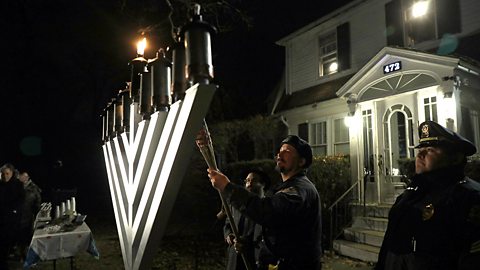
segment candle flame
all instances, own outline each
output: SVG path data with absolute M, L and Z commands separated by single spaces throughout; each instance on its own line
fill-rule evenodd
M 147 42 L 145 37 L 137 43 L 137 53 L 139 56 L 143 56 L 144 54 L 145 49 L 147 45 Z

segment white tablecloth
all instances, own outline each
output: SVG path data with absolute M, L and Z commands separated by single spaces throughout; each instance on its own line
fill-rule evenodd
M 95 244 L 91 230 L 86 223 L 83 223 L 71 231 L 65 232 L 49 233 L 44 229 L 39 229 L 35 230 L 24 265 L 24 268 L 28 268 L 39 260 L 45 261 L 46 260 L 54 260 L 62 258 L 74 257 L 79 251 L 87 251 L 94 256 L 98 258 L 99 254 Z

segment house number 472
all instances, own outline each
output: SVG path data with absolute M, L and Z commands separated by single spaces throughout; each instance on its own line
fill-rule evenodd
M 390 73 L 396 71 L 401 70 L 402 67 L 401 62 L 402 61 L 397 61 L 383 66 L 383 70 L 384 74 Z

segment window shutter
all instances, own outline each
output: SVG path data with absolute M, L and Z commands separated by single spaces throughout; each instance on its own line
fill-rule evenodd
M 401 0 L 393 0 L 385 5 L 386 27 L 386 32 L 385 30 L 387 41 L 387 46 L 404 46 L 404 41 L 403 14 L 402 16 L 403 11 L 402 7 Z
M 338 26 L 337 29 L 337 47 L 338 71 L 346 70 L 350 68 L 350 32 L 349 23 L 345 23 L 343 24 Z
M 447 33 L 453 34 L 461 32 L 461 25 L 460 6 L 458 0 L 436 0 L 436 14 L 438 34 L 438 38 L 442 38 L 443 35 Z
M 308 130 L 308 123 L 303 123 L 298 125 L 298 136 L 303 139 L 307 141 L 307 142 L 309 141 Z

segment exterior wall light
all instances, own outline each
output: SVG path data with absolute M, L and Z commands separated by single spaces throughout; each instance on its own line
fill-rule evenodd
M 414 18 L 418 18 L 423 16 L 427 14 L 428 12 L 429 5 L 429 1 L 417 1 L 419 2 L 415 2 L 412 7 L 412 17 Z

